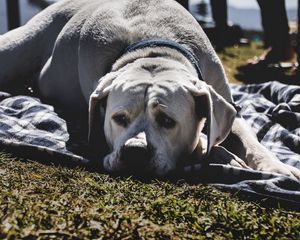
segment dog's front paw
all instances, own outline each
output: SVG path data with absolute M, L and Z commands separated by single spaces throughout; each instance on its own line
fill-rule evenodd
M 243 160 L 238 157 L 232 153 L 228 151 L 228 150 L 221 146 L 215 146 L 213 147 L 212 148 L 209 157 L 211 163 L 215 163 L 224 164 L 232 166 L 241 168 L 250 169 Z
M 267 161 L 262 161 L 257 165 L 256 170 L 280 174 L 288 176 L 294 179 L 300 180 L 300 170 L 294 167 L 283 163 L 278 160 L 265 160 Z
M 247 151 L 246 160 L 248 165 L 252 168 L 256 170 L 262 171 L 279 174 L 285 175 L 290 177 L 294 179 L 300 180 L 300 170 L 296 168 L 289 165 L 283 163 L 270 151 L 263 146 L 259 144 L 255 144 L 248 148 Z

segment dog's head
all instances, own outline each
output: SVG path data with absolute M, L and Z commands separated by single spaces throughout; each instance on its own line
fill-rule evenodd
M 181 159 L 195 151 L 202 154 L 214 145 L 223 141 L 229 132 L 235 115 L 235 109 L 228 103 L 209 86 L 191 74 L 180 64 L 164 60 L 144 63 L 141 59 L 140 62 L 129 64 L 118 71 L 109 73 L 101 79 L 96 89 L 91 95 L 89 108 L 90 120 L 90 139 L 94 144 L 98 142 L 101 149 L 101 138 L 105 138 L 110 150 L 109 154 L 104 157 L 104 168 L 110 172 L 149 173 L 156 175 L 163 175 L 176 168 Z M 208 143 L 206 147 L 202 145 L 199 135 L 207 121 Z

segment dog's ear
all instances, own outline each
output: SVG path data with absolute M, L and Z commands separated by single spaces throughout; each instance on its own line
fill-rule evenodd
M 222 142 L 227 136 L 230 133 L 232 125 L 236 115 L 236 111 L 233 106 L 220 95 L 209 85 L 201 81 L 197 81 L 199 82 L 189 89 L 195 98 L 196 108 L 196 112 L 199 113 L 199 112 L 207 118 L 207 124 L 206 122 L 207 132 L 207 155 L 213 146 L 218 144 Z
M 89 103 L 89 129 L 88 138 L 90 146 L 97 146 L 98 150 L 100 143 L 103 148 L 107 148 L 104 133 L 104 123 L 106 104 L 106 100 L 109 93 L 111 85 L 113 81 L 117 76 L 116 72 L 112 72 L 107 74 L 99 80 L 98 85 L 94 91 L 90 96 Z

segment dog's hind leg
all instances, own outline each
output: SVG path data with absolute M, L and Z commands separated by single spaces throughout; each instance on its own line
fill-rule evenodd
M 63 27 L 72 16 L 77 9 L 72 2 L 73 1 L 62 1 L 63 5 L 60 2 L 49 7 L 34 17 L 25 25 L 14 30 L 8 32 L 0 36 L 0 89 L 2 90 L 20 83 L 21 79 L 28 77 L 32 77 L 34 73 L 40 70 L 51 54 L 56 38 Z

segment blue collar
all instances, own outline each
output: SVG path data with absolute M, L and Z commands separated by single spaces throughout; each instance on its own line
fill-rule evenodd
M 197 59 L 193 53 L 186 48 L 180 44 L 174 41 L 165 39 L 159 39 L 153 38 L 155 39 L 148 39 L 139 41 L 134 43 L 130 45 L 124 50 L 122 55 L 126 53 L 132 52 L 138 49 L 140 49 L 148 47 L 166 47 L 177 50 L 179 52 L 185 56 L 192 64 L 195 68 L 197 72 L 198 76 L 199 79 L 203 81 L 203 76 Z

